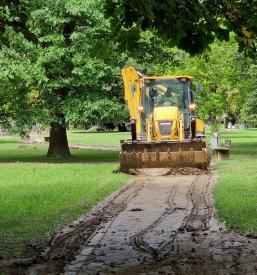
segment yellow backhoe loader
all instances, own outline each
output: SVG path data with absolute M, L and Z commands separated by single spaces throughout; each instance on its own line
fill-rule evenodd
M 125 98 L 130 113 L 131 125 L 131 139 L 121 141 L 120 164 L 120 169 L 125 170 L 143 168 L 161 168 L 184 167 L 193 167 L 207 169 L 210 161 L 210 155 L 204 133 L 204 122 L 198 118 L 195 112 L 196 107 L 193 96 L 192 85 L 192 81 L 193 77 L 184 75 L 174 76 L 146 76 L 139 72 L 133 66 L 127 65 L 122 70 L 122 76 L 124 84 Z

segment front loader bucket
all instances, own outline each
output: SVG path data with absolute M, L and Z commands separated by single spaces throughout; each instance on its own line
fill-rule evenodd
M 125 141 L 121 143 L 120 162 L 120 169 L 123 170 L 145 168 L 162 168 L 185 167 L 190 167 L 206 169 L 208 168 L 210 161 L 210 156 L 208 150 L 206 141 L 195 141 L 187 140 L 185 141 L 163 141 L 159 142 L 155 141 L 150 142 L 142 141 L 130 142 L 132 141 Z

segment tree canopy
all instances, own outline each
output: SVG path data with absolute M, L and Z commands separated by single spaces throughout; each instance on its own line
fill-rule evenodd
M 255 90 L 252 91 L 252 92 L 247 95 L 245 104 L 244 105 L 241 111 L 242 120 L 247 126 L 252 127 L 257 127 L 257 91 Z
M 50 123 L 52 130 L 48 155 L 69 155 L 65 126 L 65 111 L 66 101 L 70 102 L 74 98 L 86 99 L 89 93 L 98 93 L 103 89 L 102 96 L 106 97 L 103 87 L 104 79 L 114 69 L 110 53 L 115 49 L 115 44 L 110 40 L 106 42 L 106 31 L 108 26 L 101 10 L 101 1 L 84 1 L 80 3 L 72 0 L 60 1 L 53 1 L 49 0 L 32 2 L 28 1 L 20 1 L 6 2 L 6 6 L 1 6 L 2 20 L 1 49 L 3 69 L 0 74 L 1 83 L 7 83 L 10 93 L 8 109 L 15 115 L 15 121 L 20 124 L 33 123 L 39 116 L 41 122 Z M 28 111 L 25 121 L 21 120 L 23 116 L 19 114 Z M 53 139 L 58 139 L 57 143 L 52 143 Z M 16 101 L 10 103 L 13 96 Z M 56 146 L 63 140 L 62 146 Z M 33 117 L 36 112 L 37 118 Z M 20 112 L 15 111 L 16 107 Z M 60 133 L 55 137 L 56 132 Z
M 51 146 L 51 136 L 48 155 L 69 155 L 65 130 L 66 123 L 71 122 L 84 124 L 91 123 L 105 123 L 111 121 L 117 123 L 126 122 L 129 117 L 124 104 L 120 71 L 121 67 L 127 63 L 138 64 L 141 69 L 145 70 L 160 63 L 164 65 L 170 63 L 174 56 L 169 54 L 162 46 L 163 41 L 149 31 L 138 33 L 138 39 L 133 41 L 134 47 L 129 50 L 120 50 L 121 40 L 111 37 L 109 20 L 104 17 L 103 2 L 90 0 L 79 2 L 73 0 L 57 1 L 50 0 L 33 2 L 22 0 L 24 1 L 7 1 L 0 6 L 1 16 L 1 49 L 0 96 L 4 104 L 1 107 L 4 117 L 7 121 L 14 120 L 17 128 L 30 127 L 37 121 L 51 126 L 53 134 L 62 131 L 62 139 L 60 135 L 56 139 L 65 141 L 61 149 L 55 150 L 50 149 L 58 145 Z M 123 31 L 123 36 L 128 38 L 130 32 Z
M 253 90 L 253 76 L 256 70 L 255 59 L 246 58 L 240 51 L 244 49 L 253 56 L 255 49 L 256 21 L 253 13 L 249 13 L 249 8 L 255 11 L 255 1 L 167 1 L 87 0 L 83 1 L 63 0 L 30 1 L 26 0 L 3 0 L 0 5 L 0 63 L 1 67 L 0 76 L 0 118 L 18 129 L 29 128 L 38 121 L 52 127 L 48 155 L 69 155 L 66 131 L 66 125 L 70 122 L 83 125 L 93 123 L 103 124 L 108 122 L 123 123 L 129 118 L 124 104 L 120 71 L 121 67 L 126 64 L 133 64 L 146 74 L 168 74 L 187 73 L 195 76 L 203 83 L 204 91 L 197 95 L 199 113 L 205 118 L 215 122 L 218 116 L 226 113 L 233 117 L 239 118 L 241 108 L 250 98 L 246 100 L 246 94 Z M 184 51 L 191 53 L 203 53 L 192 57 Z M 245 108 L 244 115 L 250 113 Z M 203 52 L 207 47 L 211 51 Z M 219 40 L 227 40 L 226 43 Z
M 177 46 L 182 49 L 193 54 L 201 52 L 214 42 L 215 38 L 228 41 L 230 32 L 234 32 L 238 43 L 240 51 L 244 49 L 250 53 L 256 52 L 257 18 L 256 20 L 257 0 L 252 0 L 248 1 L 244 0 L 238 1 L 216 0 L 206 0 L 202 1 L 182 0 L 168 1 L 156 0 L 152 1 L 146 0 L 107 0 L 106 5 L 106 14 L 109 15 L 112 21 L 113 33 L 116 35 L 125 28 L 132 29 L 136 27 L 142 30 L 149 29 L 156 31 L 159 35 L 168 40 L 171 46 Z

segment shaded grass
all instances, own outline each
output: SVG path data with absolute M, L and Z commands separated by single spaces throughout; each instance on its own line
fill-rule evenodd
M 219 174 L 219 178 L 217 186 L 215 188 L 215 205 L 218 211 L 217 212 L 218 218 L 225 221 L 229 226 L 235 229 L 257 233 L 257 156 L 257 130 L 253 129 L 245 131 L 222 132 L 222 138 L 231 139 L 232 141 L 230 160 L 226 161 L 223 161 L 216 165 L 216 168 Z
M 26 147 L 19 147 L 24 145 L 17 144 L 17 138 L 11 139 L 7 142 L 1 138 L 0 143 L 0 246 L 0 256 L 6 258 L 24 256 L 24 248 L 26 244 L 37 242 L 42 242 L 46 239 L 58 228 L 69 223 L 80 215 L 90 210 L 96 203 L 100 201 L 109 194 L 127 182 L 130 176 L 122 174 L 113 174 L 112 171 L 118 167 L 118 153 L 112 152 L 93 151 L 83 150 L 73 150 L 74 157 L 62 159 L 58 158 L 50 159 L 44 156 L 48 147 L 44 145 L 36 148 L 32 145 L 26 145 Z
M 47 150 L 46 146 L 42 146 L 34 148 L 31 146 L 23 146 L 20 148 L 18 146 L 12 149 L 2 150 L 0 148 L 0 163 L 24 162 L 30 162 L 53 163 L 81 163 L 81 162 L 85 163 L 108 162 L 117 162 L 119 153 L 117 152 L 108 151 L 86 150 L 71 150 L 72 156 L 63 158 L 48 158 L 46 155 Z
M 41 145 L 37 145 L 20 143 L 20 140 L 17 136 L 12 138 L 0 138 L 0 163 L 19 162 L 32 162 L 55 163 L 78 163 L 85 162 L 83 163 L 98 162 L 117 162 L 119 153 L 111 151 L 85 150 L 75 149 L 71 150 L 72 156 L 63 158 L 50 158 L 46 156 L 48 144 Z

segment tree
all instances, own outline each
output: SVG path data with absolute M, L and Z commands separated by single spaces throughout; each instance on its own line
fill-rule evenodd
M 108 64 L 105 57 L 105 65 L 108 70 L 102 70 L 103 77 L 97 82 L 87 88 L 91 91 L 91 93 L 83 94 L 78 99 L 77 94 L 70 96 L 65 107 L 65 113 L 67 120 L 75 124 L 86 125 L 93 123 L 104 124 L 111 122 L 115 124 L 122 124 L 129 121 L 129 116 L 126 104 L 124 102 L 124 98 L 123 85 L 121 77 L 121 68 L 127 64 L 132 64 L 142 71 L 146 74 L 151 74 L 155 72 L 157 67 L 162 63 L 162 68 L 173 66 L 176 62 L 176 55 L 171 53 L 166 47 L 165 43 L 154 34 L 149 31 L 143 32 L 142 31 L 137 34 L 137 40 L 133 41 L 134 46 L 130 50 L 126 50 L 126 47 L 117 41 L 113 47 L 113 51 L 109 55 L 111 59 Z M 124 39 L 128 33 L 124 29 L 123 35 Z
M 100 98 L 98 99 L 94 98 L 92 99 L 83 100 L 83 101 L 76 99 L 71 100 L 66 106 L 66 116 L 71 123 L 79 125 L 83 125 L 87 126 L 93 124 L 102 125 L 111 123 L 115 125 L 122 124 L 128 122 L 129 114 L 127 108 L 122 104 L 120 102 L 111 100 L 107 98 Z
M 188 74 L 196 77 L 195 82 L 200 82 L 203 88 L 201 92 L 196 92 L 197 110 L 198 113 L 202 118 L 210 121 L 212 127 L 216 126 L 221 116 L 227 114 L 237 122 L 240 120 L 240 111 L 245 101 L 247 93 L 253 89 L 255 85 L 255 75 L 252 68 L 254 62 L 251 58 L 246 58 L 243 53 L 238 53 L 238 46 L 232 34 L 229 42 L 222 42 L 217 40 L 210 46 L 210 50 L 196 56 L 191 56 L 181 50 L 175 49 L 170 49 L 175 53 L 177 53 L 177 65 L 165 71 L 166 74 Z
M 67 139 L 64 107 L 69 97 L 83 95 L 88 92 L 89 87 L 97 86 L 99 80 L 105 76 L 104 72 L 110 69 L 107 64 L 111 57 L 108 55 L 112 49 L 113 43 L 105 43 L 107 24 L 101 12 L 101 1 L 85 1 L 80 4 L 73 0 L 59 1 L 48 0 L 29 3 L 31 1 L 21 1 L 5 2 L 6 6 L 1 6 L 1 10 L 3 31 L 1 37 L 3 44 L 1 48 L 3 59 L 4 70 L 1 74 L 1 82 L 7 82 L 13 94 L 15 94 L 15 85 L 17 88 L 16 99 L 18 103 L 19 110 L 30 112 L 41 108 L 40 117 L 51 122 L 50 138 L 48 156 L 66 156 L 70 155 Z M 38 91 L 38 95 L 30 106 L 28 102 L 32 91 Z M 20 73 L 22 65 L 24 65 L 24 72 Z M 17 115 L 17 110 L 13 104 L 13 110 Z M 28 115 L 28 120 L 33 121 L 32 116 Z M 24 104 L 21 104 L 23 98 Z M 103 50 L 104 54 L 99 51 Z
M 30 48 L 30 44 L 20 36 L 14 33 L 12 29 L 8 27 L 5 33 L 6 37 L 11 41 L 11 45 L 2 45 L 0 53 L 0 64 L 1 68 L 0 75 L 0 100 L 1 104 L 0 109 L 1 122 L 6 126 L 10 125 L 14 126 L 14 120 L 15 122 L 15 128 L 18 132 L 22 132 L 24 128 L 28 127 L 29 128 L 39 120 L 47 122 L 48 115 L 43 103 L 39 99 L 39 93 L 37 90 L 33 90 L 33 86 L 32 84 L 36 75 L 40 75 L 40 68 L 32 63 L 29 57 L 32 53 L 28 49 Z
M 230 32 L 234 32 L 238 41 L 240 50 L 244 49 L 250 53 L 256 52 L 257 21 L 255 16 L 257 9 L 257 0 L 246 1 L 244 0 L 238 1 L 216 0 L 195 1 L 189 0 L 170 0 L 166 1 L 158 0 L 151 1 L 147 0 L 107 0 L 106 7 L 106 14 L 112 19 L 113 33 L 116 35 L 125 28 L 134 30 L 135 26 L 141 30 L 150 29 L 156 30 L 160 36 L 169 40 L 171 46 L 177 46 L 182 49 L 193 54 L 201 52 L 209 46 L 217 38 L 228 41 Z
M 67 141 L 66 128 L 66 123 L 77 121 L 87 123 L 104 123 L 110 120 L 118 122 L 124 121 L 127 114 L 124 107 L 120 68 L 127 63 L 132 63 L 148 72 L 160 63 L 164 65 L 172 63 L 173 56 L 165 50 L 162 40 L 150 31 L 140 32 L 135 28 L 137 39 L 132 41 L 134 46 L 129 51 L 125 49 L 132 31 L 123 29 L 122 35 L 126 43 L 110 38 L 109 21 L 104 18 L 102 1 L 89 0 L 78 3 L 74 0 L 56 1 L 51 0 L 34 2 L 17 0 L 10 2 L 6 1 L 5 6 L 1 8 L 2 17 L 1 22 L 3 32 L 0 38 L 3 43 L 0 50 L 1 60 L 0 85 L 2 85 L 2 93 L 0 93 L 8 104 L 8 109 L 17 126 L 24 127 L 30 127 L 37 121 L 51 125 L 49 149 L 48 156 L 65 156 L 70 155 Z
M 241 111 L 242 119 L 243 122 L 249 127 L 257 127 L 257 90 L 254 90 L 247 95 L 245 104 L 244 105 Z
M 48 156 L 70 156 L 66 132 L 66 123 L 78 121 L 104 123 L 109 119 L 117 122 L 125 120 L 125 116 L 120 69 L 123 65 L 130 63 L 135 65 L 146 74 L 185 73 L 196 75 L 201 81 L 205 89 L 203 93 L 197 96 L 199 112 L 214 123 L 217 115 L 227 112 L 233 113 L 239 112 L 235 106 L 244 102 L 244 90 L 249 91 L 252 82 L 240 78 L 246 71 L 248 61 L 239 53 L 236 45 L 215 43 L 210 47 L 212 51 L 192 58 L 184 52 L 169 46 L 176 45 L 192 53 L 198 52 L 209 46 L 216 36 L 221 39 L 228 39 L 228 33 L 231 29 L 236 33 L 235 38 L 239 44 L 247 49 L 254 50 L 255 23 L 247 17 L 244 28 L 238 33 L 234 25 L 237 21 L 242 24 L 242 17 L 248 4 L 242 1 L 230 4 L 223 0 L 218 8 L 214 1 L 168 1 L 164 2 L 152 1 L 145 5 L 146 1 L 108 0 L 106 5 L 108 13 L 112 15 L 112 24 L 116 29 L 115 33 L 110 33 L 110 22 L 104 16 L 104 2 L 89 0 L 78 2 L 74 0 L 52 0 L 40 1 L 14 0 L 4 2 L 0 7 L 1 42 L 0 59 L 1 68 L 0 77 L 0 97 L 3 103 L 1 108 L 20 127 L 30 126 L 37 121 L 51 125 L 50 139 Z
M 238 47 L 232 36 L 229 42 L 221 42 L 217 41 L 211 45 L 211 50 L 201 56 L 192 58 L 194 60 L 191 64 L 194 73 L 203 85 L 203 92 L 197 94 L 197 97 L 199 109 L 199 114 L 210 121 L 212 127 L 215 127 L 222 115 L 227 114 L 233 115 L 235 117 L 239 116 L 239 111 L 245 99 L 245 95 L 250 86 L 253 85 L 253 77 L 246 76 L 250 65 L 250 59 L 246 59 L 243 54 L 238 53 Z M 196 67 L 192 66 L 193 63 Z

